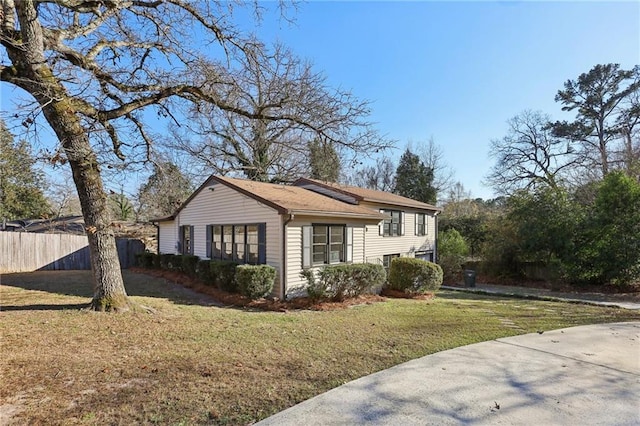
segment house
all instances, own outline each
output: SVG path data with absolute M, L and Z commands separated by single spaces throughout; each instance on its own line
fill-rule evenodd
M 159 253 L 193 254 L 202 258 L 232 260 L 243 263 L 272 265 L 278 272 L 274 295 L 281 298 L 304 294 L 306 282 L 299 274 L 303 269 L 341 263 L 378 263 L 387 267 L 393 257 L 406 256 L 434 260 L 436 255 L 437 207 L 389 193 L 302 178 L 290 185 L 279 185 L 211 175 L 172 216 L 153 220 L 158 227 Z

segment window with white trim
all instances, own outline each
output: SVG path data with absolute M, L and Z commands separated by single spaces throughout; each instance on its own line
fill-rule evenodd
M 352 262 L 353 250 L 353 228 L 345 225 L 321 224 L 314 224 L 311 226 L 302 226 L 303 236 L 303 250 L 302 254 L 303 266 L 305 268 L 327 264 L 334 264 L 348 262 Z
M 426 214 L 422 213 L 416 213 L 415 218 L 415 235 L 419 236 L 423 236 L 427 235 L 427 228 L 426 224 L 427 224 Z
M 397 210 L 382 210 L 382 212 L 390 215 L 389 219 L 385 219 L 382 225 L 382 230 L 381 235 L 386 236 L 400 236 L 404 234 L 404 225 L 403 221 L 404 217 L 404 212 Z
M 400 254 L 392 254 L 388 255 L 383 255 L 383 267 L 388 271 L 390 267 L 392 259 L 401 257 L 400 256 Z
M 185 255 L 193 255 L 194 251 L 194 242 L 193 240 L 194 226 L 188 225 L 183 225 L 179 227 L 179 241 L 178 250 L 180 254 Z

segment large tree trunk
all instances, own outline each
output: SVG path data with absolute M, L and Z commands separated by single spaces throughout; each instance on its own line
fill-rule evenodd
M 83 127 L 77 108 L 82 108 L 82 104 L 75 103 L 59 80 L 54 76 L 44 57 L 43 33 L 38 18 L 37 9 L 32 1 L 24 0 L 16 3 L 17 16 L 20 22 L 21 45 L 6 49 L 13 65 L 11 72 L 3 76 L 32 95 L 40 105 L 47 121 L 58 137 L 69 161 L 82 208 L 88 238 L 94 282 L 94 296 L 91 307 L 99 311 L 127 310 L 130 306 L 122 278 L 113 230 L 110 225 L 110 218 L 106 195 L 104 191 L 97 157 L 91 146 L 88 135 Z
M 114 233 L 110 223 L 109 210 L 96 155 L 91 146 L 86 133 L 82 127 L 77 116 L 67 108 L 68 102 L 60 102 L 54 101 L 43 107 L 45 117 L 60 139 L 70 164 L 82 209 L 89 245 L 94 283 L 94 297 L 91 305 L 92 309 L 101 311 L 128 310 L 129 304 L 122 277 Z

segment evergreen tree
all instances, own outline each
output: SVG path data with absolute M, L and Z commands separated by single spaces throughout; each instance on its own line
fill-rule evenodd
M 121 189 L 119 193 L 114 193 L 110 194 L 109 199 L 112 213 L 112 217 L 117 220 L 126 221 L 132 218 L 134 214 L 134 209 L 132 204 L 128 197 L 125 195 L 123 190 Z
M 42 174 L 34 168 L 35 161 L 32 156 L 28 144 L 24 141 L 14 142 L 14 137 L 8 130 L 4 122 L 0 119 L 0 221 L 4 219 L 10 220 L 22 218 L 39 218 L 49 213 L 49 207 L 42 190 L 43 182 Z
M 333 143 L 317 139 L 315 139 L 309 143 L 309 164 L 311 172 L 310 177 L 314 179 L 331 182 L 336 182 L 339 180 L 340 170 L 340 158 Z
M 606 176 L 617 163 L 616 155 L 626 145 L 632 148 L 632 140 L 633 129 L 637 124 L 638 107 L 634 99 L 640 91 L 640 65 L 630 70 L 621 70 L 619 64 L 595 65 L 589 72 L 581 74 L 577 80 L 569 80 L 564 83 L 564 90 L 559 90 L 554 100 L 562 104 L 562 111 L 576 111 L 576 119 L 571 122 L 564 121 L 553 123 L 552 128 L 556 135 L 579 143 L 583 164 L 590 170 L 599 170 L 600 178 Z
M 419 156 L 407 149 L 401 157 L 396 171 L 395 188 L 394 192 L 399 195 L 403 196 L 426 203 L 435 203 L 437 198 L 437 192 L 433 185 L 434 175 L 433 170 L 428 167 L 420 160 Z
M 154 170 L 146 183 L 139 189 L 139 202 L 141 206 L 141 215 L 146 218 L 161 217 L 173 214 L 178 207 L 188 198 L 192 191 L 192 184 L 175 164 L 166 161 L 154 164 Z

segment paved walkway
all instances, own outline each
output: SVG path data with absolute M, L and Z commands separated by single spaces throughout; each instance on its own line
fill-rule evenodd
M 494 340 L 441 352 L 405 363 L 351 382 L 299 404 L 262 421 L 258 425 L 413 425 L 490 424 L 519 425 L 539 424 L 550 425 L 640 425 L 640 322 L 630 322 L 576 327 Z
M 596 293 L 572 292 L 558 292 L 545 289 L 514 286 L 492 285 L 490 284 L 478 283 L 476 287 L 471 288 L 452 286 L 442 286 L 441 289 L 458 291 L 510 296 L 541 299 L 542 300 L 553 300 L 584 303 L 607 306 L 615 306 L 627 309 L 640 309 L 640 294 L 618 294 Z

